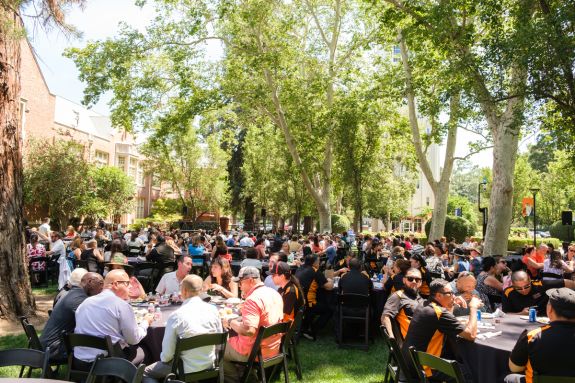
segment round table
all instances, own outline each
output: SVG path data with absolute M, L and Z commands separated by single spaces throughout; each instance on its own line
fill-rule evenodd
M 162 342 L 164 335 L 166 323 L 169 316 L 182 305 L 172 305 L 161 307 L 162 318 L 154 322 L 148 327 L 147 334 L 141 341 L 139 345 L 141 346 L 144 351 L 145 355 L 144 363 L 148 365 L 160 360 L 160 356 L 162 348 Z
M 505 376 L 511 373 L 508 366 L 509 356 L 519 337 L 525 329 L 531 330 L 543 325 L 539 323 L 530 323 L 526 320 L 521 318 L 517 315 L 509 314 L 499 320 L 502 322 L 497 325 L 493 319 L 484 319 L 485 322 L 494 324 L 495 329 L 480 329 L 479 334 L 489 332 L 502 331 L 501 335 L 487 339 L 478 339 L 474 342 L 470 342 L 460 338 L 459 337 L 457 345 L 459 354 L 472 375 L 474 382 L 480 383 L 487 382 L 491 382 L 495 383 L 504 381 Z

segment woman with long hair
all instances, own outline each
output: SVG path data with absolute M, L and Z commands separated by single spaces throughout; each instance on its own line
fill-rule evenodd
M 497 256 L 491 257 L 484 257 L 482 261 L 482 272 L 478 275 L 477 280 L 476 290 L 488 296 L 492 304 L 493 303 L 498 303 L 497 298 L 493 299 L 492 297 L 501 297 L 504 288 L 501 275 L 508 269 L 505 259 Z
M 228 249 L 221 235 L 218 235 L 215 240 L 215 244 L 212 249 L 211 254 L 212 259 L 216 257 L 217 257 L 216 251 L 218 254 L 222 254 L 222 250 L 224 255 L 228 253 Z
M 564 273 L 570 274 L 574 271 L 572 267 L 564 261 L 563 262 L 561 254 L 558 250 L 553 250 L 548 258 L 544 262 L 543 272 L 544 274 L 543 280 L 564 279 Z
M 283 307 L 284 316 L 283 320 L 285 321 L 289 320 L 294 321 L 296 314 L 305 304 L 305 300 L 303 290 L 297 278 L 291 274 L 290 266 L 286 263 L 281 261 L 274 264 L 270 272 L 272 276 L 274 284 L 279 287 L 278 292 L 282 297 L 284 308 Z
M 229 262 L 221 257 L 218 257 L 213 260 L 210 270 L 210 275 L 204 280 L 204 290 L 207 291 L 211 290 L 216 293 L 216 294 L 225 298 L 238 298 L 238 284 L 232 280 L 233 276 Z
M 260 260 L 264 259 L 266 255 L 265 250 L 265 243 L 263 238 L 261 237 L 256 240 L 254 247 L 256 250 L 258 254 L 258 259 Z

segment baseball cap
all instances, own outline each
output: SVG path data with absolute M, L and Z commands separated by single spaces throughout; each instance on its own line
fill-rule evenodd
M 285 262 L 280 261 L 273 265 L 273 266 L 270 271 L 271 275 L 275 274 L 284 275 L 289 277 L 291 274 L 291 269 L 289 265 Z
M 255 267 L 251 266 L 247 266 L 240 269 L 238 276 L 233 278 L 233 282 L 238 282 L 243 279 L 248 278 L 260 278 L 260 274 L 259 270 Z
M 575 291 L 565 287 L 561 288 L 556 288 L 547 290 L 546 293 L 549 297 L 549 301 L 554 309 L 559 309 L 563 312 L 575 315 Z

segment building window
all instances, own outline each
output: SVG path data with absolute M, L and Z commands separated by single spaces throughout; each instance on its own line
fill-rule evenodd
M 125 157 L 123 156 L 118 156 L 117 161 L 117 167 L 121 169 L 121 170 L 125 172 Z
M 399 55 L 401 53 L 400 46 L 396 45 L 394 45 L 393 48 L 393 54 L 395 55 Z
M 142 164 L 139 162 L 137 166 L 137 175 L 136 179 L 138 187 L 139 186 L 143 186 L 144 184 L 144 172 Z
M 130 158 L 129 165 L 128 174 L 132 179 L 136 180 L 137 174 L 137 166 L 138 162 L 137 159 L 133 158 Z
M 109 155 L 108 153 L 97 150 L 95 152 L 95 161 L 96 166 L 100 167 L 107 166 L 109 163 Z
M 140 219 L 141 218 L 145 218 L 144 213 L 145 199 L 143 198 L 138 198 L 137 201 L 137 207 L 136 214 L 136 218 Z
M 414 222 L 413 231 L 416 232 L 421 232 L 422 230 L 422 219 L 420 218 L 415 218 Z
M 426 206 L 430 206 L 430 197 L 428 197 L 430 196 L 426 197 Z

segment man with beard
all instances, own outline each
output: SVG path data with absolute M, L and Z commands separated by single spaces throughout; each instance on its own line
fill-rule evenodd
M 386 303 L 382 314 L 381 321 L 387 330 L 390 337 L 394 337 L 398 342 L 401 345 L 406 335 L 415 310 L 423 301 L 419 294 L 419 289 L 422 284 L 422 276 L 420 270 L 414 268 L 410 268 L 403 278 L 404 288 L 393 293 L 388 299 Z

